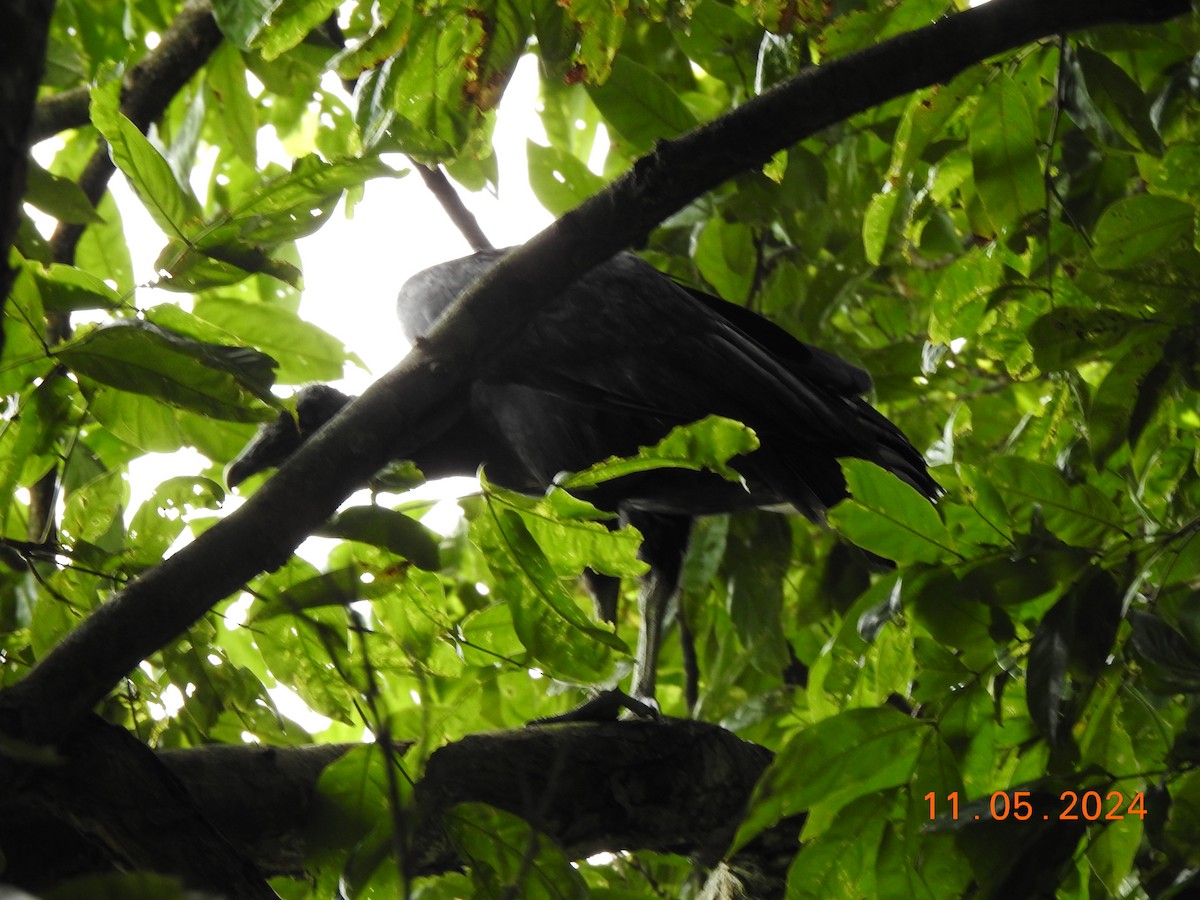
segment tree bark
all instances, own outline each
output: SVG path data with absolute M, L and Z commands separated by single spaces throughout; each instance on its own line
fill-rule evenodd
M 9 265 L 9 254 L 19 228 L 21 204 L 25 189 L 34 105 L 43 72 L 49 27 L 55 5 L 54 0 L 14 0 L 6 9 L 5 37 L 0 40 L 0 354 L 4 348 L 3 311 L 18 271 Z
M 91 716 L 55 756 L 33 756 L 17 767 L 21 774 L 0 797 L 0 844 L 8 859 L 4 881 L 31 891 L 45 890 L 68 878 L 132 868 L 180 877 L 188 888 L 221 892 L 234 897 L 269 897 L 263 878 L 276 875 L 302 876 L 314 829 L 325 812 L 316 799 L 316 784 L 324 769 L 355 746 L 347 744 L 292 747 L 216 746 L 153 753 L 123 730 Z M 773 758 L 770 752 L 712 724 L 664 719 L 555 725 L 469 736 L 434 752 L 414 790 L 413 830 L 406 856 L 413 876 L 436 874 L 464 867 L 446 828 L 446 815 L 459 803 L 484 803 L 519 816 L 560 845 L 571 859 L 579 859 L 601 851 L 646 850 L 684 854 L 705 865 L 715 865 L 727 847 L 759 777 Z M 799 823 L 787 821 L 731 861 L 735 869 L 754 874 L 757 898 L 779 893 L 797 844 Z M 408 744 L 393 749 L 401 757 Z

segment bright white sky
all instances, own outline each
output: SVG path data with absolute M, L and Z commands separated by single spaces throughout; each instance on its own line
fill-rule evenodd
M 367 183 L 365 196 L 348 220 L 340 212 L 316 234 L 300 243 L 306 287 L 302 310 L 303 316 L 338 337 L 363 358 L 374 373 L 368 377 L 351 371 L 347 389 L 356 392 L 396 364 L 399 329 L 393 308 L 399 286 L 413 273 L 444 260 L 469 254 L 472 250 L 414 171 L 402 179 L 379 179 Z M 527 187 L 526 139 L 547 143 L 535 110 L 538 99 L 536 61 L 528 55 L 522 61 L 504 97 L 493 139 L 500 168 L 499 195 L 459 193 L 493 244 L 500 247 L 524 242 L 553 221 Z M 388 162 L 399 169 L 407 163 L 398 156 Z

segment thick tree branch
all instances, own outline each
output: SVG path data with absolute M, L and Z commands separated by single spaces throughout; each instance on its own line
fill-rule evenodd
M 29 140 L 35 100 L 43 72 L 49 26 L 55 5 L 54 0 L 14 0 L 6 10 L 6 36 L 0 40 L 0 353 L 4 347 L 3 311 L 17 272 L 9 264 L 9 252 L 18 231 L 21 205 L 25 190 Z
M 390 459 L 413 450 L 409 432 L 559 291 L 591 267 L 644 236 L 654 225 L 702 193 L 828 125 L 922 87 L 947 81 L 968 66 L 1046 35 L 1108 22 L 1158 20 L 1187 11 L 1188 0 L 1160 0 L 1131 5 L 1125 0 L 998 0 L 801 74 L 719 120 L 662 146 L 603 192 L 572 211 L 502 261 L 461 298 L 430 336 L 289 460 L 247 504 L 115 596 L 38 663 L 25 680 L 0 696 L 0 704 L 14 713 L 6 728 L 36 740 L 56 739 L 143 659 L 175 638 L 216 603 L 262 571 L 281 565 L 305 536 L 335 511 L 340 502 Z
M 190 886 L 234 898 L 272 898 L 276 896 L 253 861 L 210 822 L 180 783 L 147 747 L 123 729 L 89 715 L 70 738 L 60 744 L 55 754 L 36 754 L 24 762 L 7 759 L 0 788 L 0 842 L 7 856 L 3 880 L 35 890 L 49 887 L 72 875 L 100 871 L 134 871 L 163 872 L 178 876 Z M 62 853 L 46 867 L 37 865 L 46 853 Z M 46 847 L 39 846 L 42 839 L 53 841 Z
M 325 813 L 316 798 L 316 784 L 325 768 L 354 746 L 345 744 L 278 748 L 219 746 L 151 753 L 120 729 L 89 717 L 85 728 L 63 747 L 62 757 L 52 765 L 27 764 L 20 786 L 0 795 L 0 843 L 12 857 L 5 880 L 28 890 L 43 890 L 71 876 L 107 871 L 126 864 L 182 877 L 189 887 L 262 897 L 260 875 L 301 874 L 311 852 L 311 826 Z M 470 736 L 434 752 L 416 788 L 412 844 L 407 855 L 413 875 L 435 874 L 463 867 L 446 830 L 446 814 L 461 802 L 485 803 L 519 816 L 556 841 L 573 860 L 602 851 L 649 850 L 684 854 L 710 866 L 722 858 L 755 784 L 773 757 L 770 752 L 710 723 L 665 719 L 549 726 Z M 798 839 L 799 823 L 787 822 L 731 862 L 756 879 L 755 898 L 779 893 Z
M 420 825 L 411 858 L 414 875 L 442 872 L 462 864 L 443 830 L 443 815 L 459 802 L 481 802 L 515 814 L 555 840 L 571 858 L 582 858 L 601 851 L 640 850 L 681 853 L 711 865 L 722 857 L 742 816 L 754 786 L 772 759 L 772 753 L 713 724 L 666 719 L 556 725 L 469 736 L 434 752 L 414 793 Z M 798 827 L 786 828 L 790 859 L 797 845 Z

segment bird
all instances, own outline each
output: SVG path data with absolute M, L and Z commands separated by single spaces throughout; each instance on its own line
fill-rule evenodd
M 881 465 L 933 502 L 941 493 L 922 456 L 901 430 L 863 399 L 873 388 L 869 373 L 834 354 L 801 341 L 754 311 L 676 282 L 633 253 L 623 252 L 596 266 L 555 297 L 440 410 L 434 436 L 409 456 L 428 478 L 476 474 L 482 465 L 491 483 L 532 496 L 544 493 L 563 472 L 579 471 L 611 456 L 627 456 L 662 439 L 673 428 L 716 414 L 752 427 L 761 446 L 734 461 L 741 483 L 708 472 L 674 468 L 638 472 L 589 488 L 584 498 L 642 532 L 641 557 L 649 566 L 639 591 L 640 627 L 630 694 L 654 708 L 658 649 L 670 605 L 675 596 L 693 519 L 751 508 L 789 508 L 819 524 L 828 510 L 848 495 L 838 459 L 859 458 Z M 232 489 L 254 473 L 279 464 L 352 398 L 327 385 L 310 385 L 297 392 L 294 417 L 289 411 L 265 426 L 229 466 L 225 477 Z M 430 267 L 408 279 L 399 292 L 397 311 L 405 337 L 415 343 L 430 331 L 453 301 L 510 250 L 489 249 Z M 616 582 L 594 574 L 587 578 L 602 618 L 615 618 Z

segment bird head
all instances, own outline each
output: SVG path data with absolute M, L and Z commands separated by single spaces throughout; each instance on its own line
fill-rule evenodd
M 285 409 L 274 421 L 262 426 L 250 442 L 227 467 L 225 474 L 226 483 L 231 490 L 251 476 L 268 468 L 280 465 L 305 441 L 353 398 L 327 385 L 311 385 L 300 390 L 295 396 L 295 413 Z

